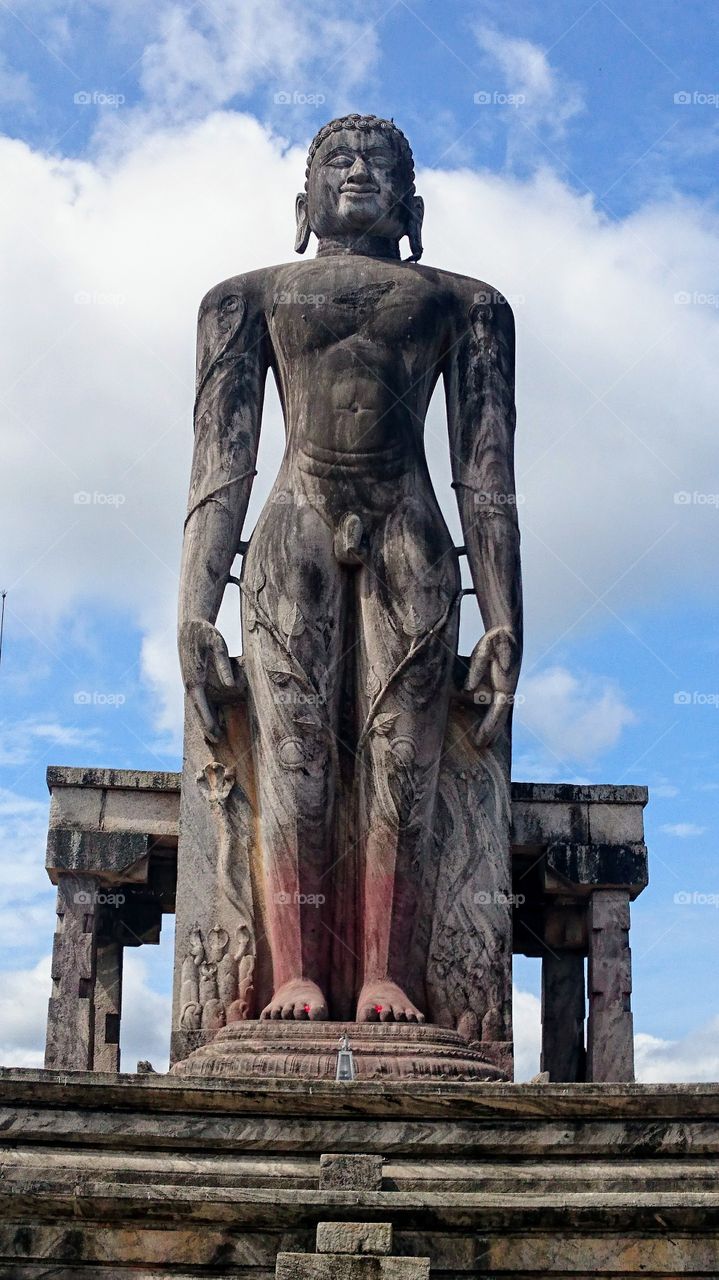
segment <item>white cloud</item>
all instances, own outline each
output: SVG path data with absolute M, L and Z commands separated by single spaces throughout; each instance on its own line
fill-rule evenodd
M 64 725 L 54 722 L 44 722 L 40 719 L 31 717 L 20 721 L 12 722 L 5 721 L 0 723 L 0 765 L 21 765 L 33 760 L 38 751 L 38 747 L 56 746 L 61 748 L 80 747 L 96 747 L 98 742 L 96 730 Z
M 515 987 L 513 991 L 513 1019 L 515 1066 L 515 1082 L 528 1081 L 540 1071 L 541 1036 L 541 1001 L 533 994 L 519 990 Z
M 659 828 L 663 833 L 683 839 L 700 836 L 705 833 L 707 827 L 688 822 L 680 822 L 672 824 L 664 824 Z
M 54 721 L 42 721 L 33 716 L 19 721 L 0 723 L 0 764 L 25 764 L 34 757 L 39 746 L 86 746 L 91 749 L 97 747 L 97 732 L 88 728 L 79 728 L 73 724 L 60 724 Z
M 521 688 L 525 700 L 517 706 L 517 719 L 557 761 L 589 762 L 616 745 L 624 727 L 635 723 L 636 717 L 624 701 L 621 691 L 609 679 L 588 675 L 578 676 L 563 667 L 556 666 L 524 679 Z
M 582 93 L 578 87 L 552 67 L 547 56 L 540 47 L 527 39 L 506 35 L 487 25 L 481 25 L 476 28 L 476 35 L 481 49 L 496 63 L 504 78 L 507 94 L 518 95 L 519 103 L 515 110 L 521 111 L 521 121 L 534 129 L 540 128 L 551 136 L 558 137 L 564 133 L 567 123 L 584 108 Z
M 638 1033 L 635 1037 L 635 1063 L 637 1080 L 644 1083 L 719 1081 L 719 1017 L 714 1017 L 706 1024 L 679 1040 L 666 1040 L 644 1033 Z
M 0 929 L 0 946 L 7 945 L 9 938 L 16 937 L 22 942 L 26 941 L 25 924 L 17 918 L 18 904 L 16 900 L 20 894 L 27 895 L 28 891 L 54 892 L 44 870 L 44 853 L 47 835 L 49 803 L 28 798 L 6 789 L 0 789 L 0 881 L 2 902 L 9 907 Z M 46 908 L 42 903 L 29 909 L 45 912 Z M 50 932 L 53 926 L 51 916 Z
M 50 956 L 46 955 L 30 969 L 4 972 L 0 986 L 0 1064 L 7 1066 L 35 1067 L 43 1065 L 48 1000 L 51 992 L 50 965 Z
M 361 21 L 348 16 L 347 7 L 336 0 L 306 0 L 300 8 L 283 0 L 226 0 L 221 9 L 184 3 L 161 4 L 154 11 L 154 22 L 144 21 L 146 42 L 139 66 L 139 79 L 144 101 L 139 113 L 144 120 L 192 119 L 256 92 L 263 96 L 268 113 L 286 120 L 291 113 L 312 132 L 327 115 L 328 102 L 336 113 L 350 108 L 360 86 L 364 86 L 379 57 L 379 37 L 373 20 L 383 14 L 379 0 L 366 0 Z M 134 18 L 128 8 L 124 21 L 131 24 Z M 107 120 L 105 124 L 124 127 L 124 122 Z
M 165 918 L 161 947 L 162 951 L 151 958 L 142 949 L 125 949 L 123 979 L 123 1010 L 121 1022 L 121 1070 L 134 1073 L 138 1059 L 150 1060 L 156 1071 L 167 1071 L 169 1059 L 169 1044 L 171 1029 L 171 995 L 156 990 L 152 982 L 152 970 L 157 971 L 158 961 L 166 962 L 167 969 L 171 974 L 173 930 Z

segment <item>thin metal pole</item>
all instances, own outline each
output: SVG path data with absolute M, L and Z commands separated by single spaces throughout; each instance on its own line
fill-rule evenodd
M 0 664 L 2 660 L 2 649 L 3 643 L 4 625 L 5 603 L 7 593 L 4 589 L 1 594 L 2 602 L 0 613 Z

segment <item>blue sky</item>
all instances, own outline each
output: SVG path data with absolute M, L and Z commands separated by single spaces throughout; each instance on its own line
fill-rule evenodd
M 4 445 L 0 586 L 8 588 L 5 646 L 0 674 L 0 810 L 5 888 L 0 905 L 0 960 L 5 976 L 0 1058 L 35 1062 L 41 1045 L 54 905 L 42 871 L 48 763 L 178 768 L 179 689 L 173 638 L 177 560 L 189 462 L 195 312 L 201 294 L 224 275 L 291 257 L 293 192 L 302 186 L 306 145 L 319 124 L 348 108 L 394 116 L 412 141 L 426 205 L 426 261 L 492 281 L 514 305 L 518 336 L 518 471 L 527 600 L 527 652 L 516 725 L 515 778 L 647 783 L 651 884 L 633 912 L 635 1020 L 645 1078 L 716 1078 L 719 1013 L 708 977 L 718 967 L 717 907 L 674 901 L 677 894 L 719 895 L 713 857 L 719 794 L 716 540 L 719 505 L 716 435 L 719 232 L 715 184 L 719 90 L 716 7 L 704 4 L 465 3 L 287 3 L 283 0 L 142 6 L 134 0 L 76 5 L 20 1 L 0 14 L 0 149 L 3 153 L 0 408 Z M 130 1024 L 127 1057 L 161 1055 L 170 936 L 158 955 L 131 958 L 133 989 L 158 1010 L 157 1033 Z M 270 395 L 253 518 L 277 468 L 281 438 L 276 400 Z M 449 517 L 452 510 L 439 402 L 427 430 L 430 464 Z M 517 965 L 527 1062 L 536 1038 L 537 966 Z M 468 607 L 462 641 L 470 648 L 478 626 Z M 239 644 L 233 607 L 222 616 L 229 637 Z

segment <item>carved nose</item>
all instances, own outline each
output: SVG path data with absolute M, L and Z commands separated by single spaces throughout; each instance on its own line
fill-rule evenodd
M 375 185 L 368 167 L 364 160 L 360 157 L 358 157 L 347 176 L 345 180 L 346 185 L 361 187 L 362 186 L 373 186 Z

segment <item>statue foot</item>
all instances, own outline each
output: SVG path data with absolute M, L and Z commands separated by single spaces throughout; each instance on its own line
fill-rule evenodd
M 319 987 L 308 979 L 296 979 L 282 985 L 261 1013 L 261 1020 L 328 1020 L 328 1010 L 325 998 Z
M 358 999 L 356 1022 L 400 1022 L 425 1023 L 425 1017 L 412 1003 L 398 985 L 388 980 L 378 980 L 366 982 Z

